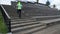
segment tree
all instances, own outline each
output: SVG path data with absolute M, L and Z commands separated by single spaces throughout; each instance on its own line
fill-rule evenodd
M 54 8 L 57 6 L 54 4 L 53 7 Z
M 37 4 L 39 1 L 40 0 L 37 0 Z
M 46 5 L 47 6 L 49 7 L 50 3 L 48 0 L 47 0 Z

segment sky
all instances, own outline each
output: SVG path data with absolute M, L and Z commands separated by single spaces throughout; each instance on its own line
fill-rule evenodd
M 49 0 L 51 4 L 50 6 L 53 7 L 51 6 L 55 4 L 56 6 L 56 8 L 60 9 L 60 0 Z M 11 3 L 11 1 L 16 1 L 14 0 L 0 0 L 0 4 L 5 4 L 10 5 Z M 47 0 L 39 0 L 39 3 L 41 3 L 45 4 Z M 24 1 L 37 1 L 35 0 L 21 0 Z

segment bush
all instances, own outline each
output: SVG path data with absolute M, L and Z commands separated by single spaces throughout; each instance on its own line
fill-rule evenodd
M 4 20 L 2 16 L 1 11 L 0 12 L 0 33 L 5 34 L 7 33 L 7 28 L 4 22 Z

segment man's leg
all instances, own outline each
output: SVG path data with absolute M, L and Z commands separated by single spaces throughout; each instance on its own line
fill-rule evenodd
M 21 18 L 21 10 L 19 10 L 19 18 Z
M 20 10 L 17 10 L 18 17 L 20 18 Z

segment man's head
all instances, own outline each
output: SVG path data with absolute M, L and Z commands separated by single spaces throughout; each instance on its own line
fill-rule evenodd
M 21 1 L 16 2 L 19 3 Z

